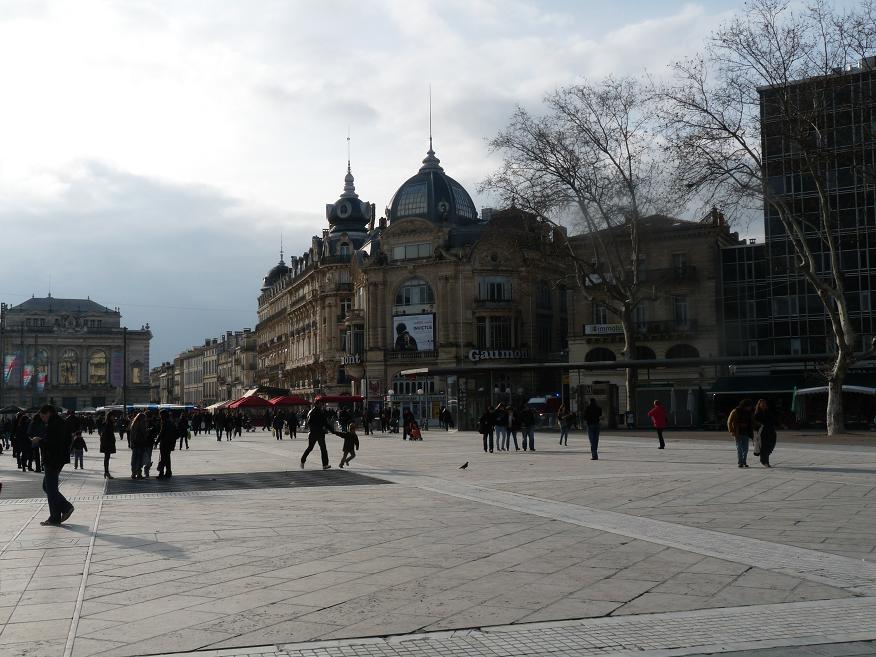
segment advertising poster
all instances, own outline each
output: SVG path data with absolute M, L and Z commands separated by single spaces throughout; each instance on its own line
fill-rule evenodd
M 394 347 L 395 351 L 434 351 L 434 322 L 435 314 L 426 314 L 393 316 L 393 325 Z
M 28 387 L 33 377 L 34 373 L 34 368 L 33 364 L 25 364 L 23 372 L 22 383 L 23 387 Z
M 123 353 L 120 351 L 114 351 L 111 355 L 111 359 L 110 384 L 115 387 L 121 387 L 123 384 L 124 369 L 123 358 Z
M 41 393 L 45 391 L 47 380 L 47 372 L 41 372 L 37 374 L 36 383 L 37 392 Z
M 4 378 L 4 383 L 12 387 L 18 387 L 20 382 L 19 367 L 20 360 L 18 354 L 6 355 L 4 362 L 4 370 L 3 374 Z

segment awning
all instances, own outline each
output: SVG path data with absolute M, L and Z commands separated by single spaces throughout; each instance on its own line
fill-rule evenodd
M 224 408 L 231 402 L 227 401 L 218 402 L 213 404 L 206 407 L 206 410 L 212 412 Z
M 759 376 L 743 375 L 736 376 L 719 377 L 713 385 L 709 392 L 714 395 L 746 395 L 791 393 L 803 383 L 801 377 L 789 375 Z
M 362 402 L 365 399 L 361 396 L 355 395 L 322 395 L 316 397 L 314 401 L 320 401 L 328 403 Z
M 265 398 L 254 396 L 245 396 L 228 404 L 226 408 L 230 409 L 247 408 L 267 408 L 272 406 Z
M 278 397 L 269 400 L 269 403 L 274 406 L 298 406 L 309 405 L 312 403 L 304 398 L 297 396 L 288 395 L 284 396 Z

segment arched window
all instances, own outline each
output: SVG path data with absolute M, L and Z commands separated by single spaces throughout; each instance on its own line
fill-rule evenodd
M 92 385 L 105 385 L 107 382 L 107 353 L 101 350 L 97 350 L 92 353 L 89 359 L 88 366 L 88 382 Z
M 635 358 L 638 360 L 656 360 L 656 353 L 649 347 L 640 345 L 636 347 Z
M 431 287 L 425 280 L 419 278 L 415 278 L 407 281 L 400 287 L 396 295 L 395 306 L 414 306 L 432 304 L 434 303 L 434 294 Z
M 669 359 L 692 358 L 698 358 L 700 355 L 697 349 L 691 345 L 687 344 L 676 344 L 666 351 L 666 358 Z
M 585 359 L 586 362 L 595 362 L 616 361 L 616 355 L 609 349 L 602 347 L 598 347 L 593 349 L 592 349 L 586 354 Z
M 74 349 L 65 349 L 62 353 L 59 363 L 59 383 L 62 385 L 79 385 L 79 355 Z

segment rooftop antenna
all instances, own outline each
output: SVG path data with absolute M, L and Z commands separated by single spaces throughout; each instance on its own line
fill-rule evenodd
M 430 82 L 429 87 L 429 150 L 433 152 L 432 137 L 432 88 Z
M 53 296 L 52 295 L 51 293 L 52 287 L 52 285 L 51 274 L 49 274 L 48 296 L 49 297 Z
M 281 262 L 282 262 L 284 258 L 283 243 L 283 235 L 281 231 L 280 238 L 280 258 Z
M 351 173 L 351 150 L 350 127 L 348 124 L 348 132 L 346 140 L 347 142 L 348 167 L 348 173 Z

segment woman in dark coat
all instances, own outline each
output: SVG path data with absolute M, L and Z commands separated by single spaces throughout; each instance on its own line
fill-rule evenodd
M 775 447 L 777 438 L 775 417 L 773 413 L 770 409 L 766 400 L 762 399 L 757 402 L 754 414 L 754 421 L 761 426 L 760 433 L 761 442 L 759 455 L 761 464 L 765 467 L 772 467 L 769 461 L 769 458 Z
M 488 408 L 482 415 L 479 420 L 479 433 L 481 433 L 483 437 L 483 443 L 484 451 L 487 452 L 489 447 L 489 452 L 493 454 L 494 448 L 494 436 L 493 432 L 494 428 L 494 413 Z
M 18 417 L 15 429 L 14 439 L 17 450 L 17 466 L 23 471 L 28 470 L 28 465 L 31 455 L 31 442 L 28 435 L 29 421 L 28 417 L 22 413 Z M 34 470 L 31 464 L 30 469 Z
M 175 448 L 178 435 L 177 428 L 170 415 L 167 410 L 160 411 L 160 419 L 159 432 L 156 441 L 156 443 L 159 448 L 160 458 L 158 466 L 158 478 L 161 479 L 172 477 L 171 454 Z
M 112 417 L 108 415 L 105 420 L 100 430 L 99 438 L 100 452 L 104 454 L 104 479 L 113 479 L 114 477 L 110 474 L 109 467 L 110 458 L 112 454 L 116 453 L 116 440 L 114 432 L 114 425 Z

